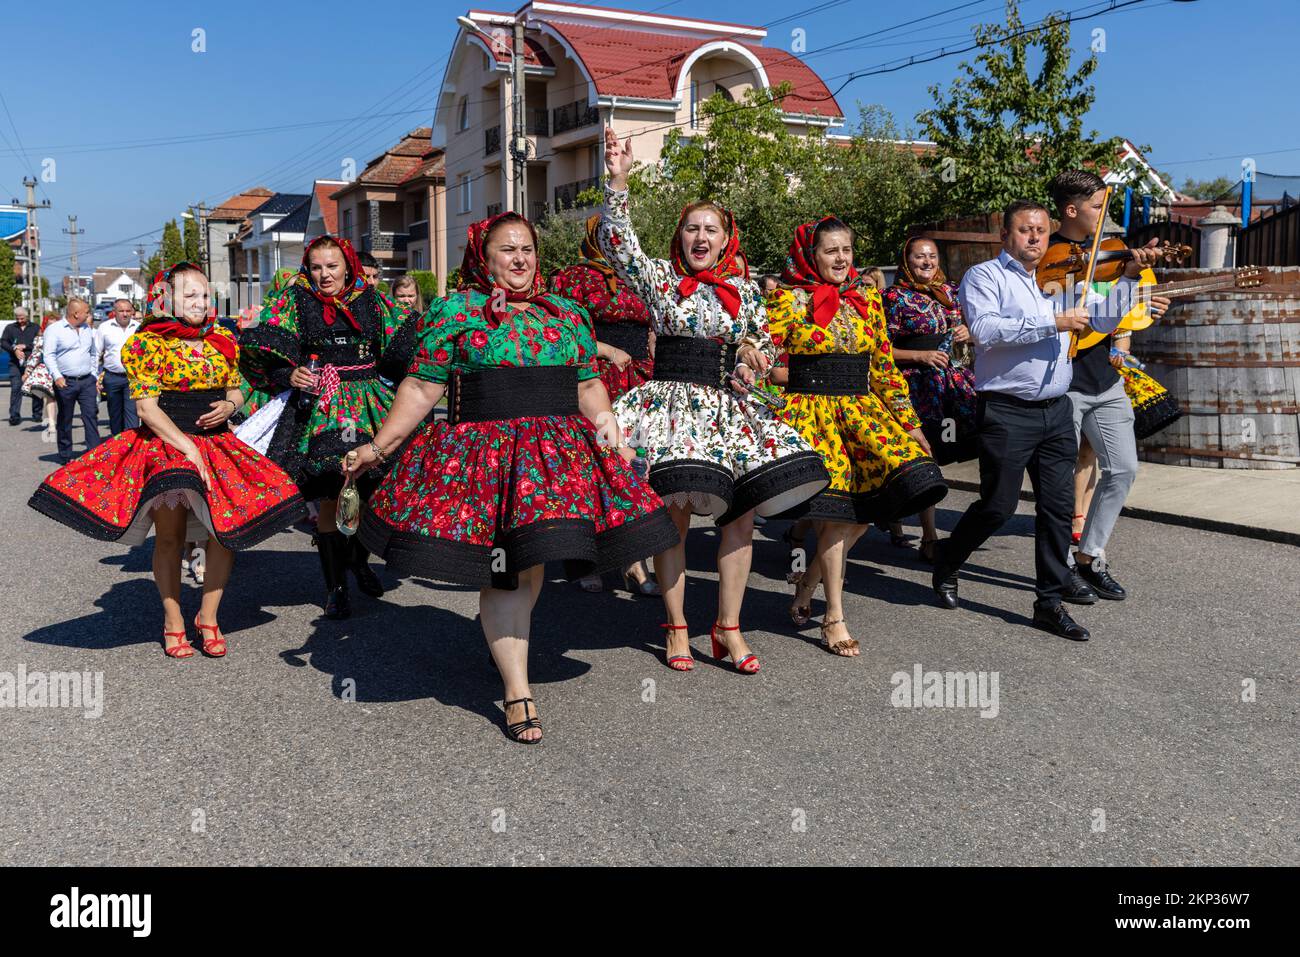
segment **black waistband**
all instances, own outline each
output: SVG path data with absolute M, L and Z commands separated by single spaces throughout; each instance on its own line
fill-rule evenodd
M 611 345 L 626 352 L 632 359 L 642 359 L 649 358 L 648 338 L 649 330 L 647 326 L 632 323 L 596 321 L 593 324 L 597 341 Z
M 899 348 L 911 350 L 932 350 L 937 349 L 945 338 L 947 334 L 917 334 L 919 335 L 901 336 L 892 341 L 893 348 Z
M 703 338 L 671 336 L 661 336 L 656 338 L 654 380 L 685 382 L 721 388 L 725 373 L 735 368 L 737 347 L 733 344 L 723 344 L 711 339 Z
M 1069 401 L 1065 395 L 1039 400 L 1027 400 L 1005 393 L 994 391 L 981 391 L 976 394 L 979 399 L 1030 408 L 1045 408 L 1063 400 Z
M 866 394 L 870 389 L 870 366 L 871 356 L 867 354 L 834 354 L 812 355 L 790 354 L 789 359 L 789 381 L 785 391 L 792 393 L 840 395 Z
M 499 420 L 527 417 L 572 415 L 579 414 L 577 368 L 572 366 L 544 366 L 520 368 L 503 368 L 471 373 L 459 373 L 454 377 L 449 402 L 451 423 Z
M 190 391 L 163 391 L 158 400 L 160 408 L 183 433 L 194 435 L 212 435 L 228 430 L 228 424 L 224 422 L 216 428 L 204 429 L 196 425 L 196 420 L 211 410 L 211 404 L 217 400 L 226 398 L 226 390 L 216 389 Z
M 305 367 L 311 354 L 317 355 L 320 364 L 332 364 L 336 366 L 351 366 L 373 363 L 377 358 L 367 343 L 356 341 L 344 345 L 332 344 L 311 344 L 302 351 L 302 363 Z M 376 373 L 372 370 L 364 377 L 374 377 Z

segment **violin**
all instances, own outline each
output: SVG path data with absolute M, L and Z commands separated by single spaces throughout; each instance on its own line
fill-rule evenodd
M 1050 245 L 1036 268 L 1035 277 L 1041 290 L 1051 293 L 1059 293 L 1065 290 L 1067 283 L 1072 287 L 1088 270 L 1089 251 L 1086 246 L 1072 242 L 1058 242 Z M 1101 240 L 1092 281 L 1110 282 L 1120 279 L 1128 263 L 1134 255 L 1121 238 L 1113 237 Z M 1154 248 L 1161 262 L 1171 266 L 1187 261 L 1193 251 L 1189 245 L 1166 242 Z

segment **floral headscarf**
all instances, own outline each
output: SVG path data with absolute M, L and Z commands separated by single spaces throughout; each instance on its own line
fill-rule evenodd
M 802 289 L 811 294 L 811 317 L 813 322 L 824 329 L 828 325 L 844 301 L 849 302 L 863 318 L 867 318 L 867 303 L 862 295 L 863 279 L 854 267 L 850 267 L 845 282 L 837 286 L 829 282 L 817 271 L 814 251 L 817 226 L 833 217 L 825 217 L 817 222 L 806 223 L 797 227 L 782 274 L 782 281 L 789 286 Z
M 677 291 L 680 298 L 690 297 L 702 284 L 712 285 L 726 311 L 733 319 L 738 316 L 741 304 L 739 292 L 726 279 L 738 276 L 749 279 L 748 263 L 740 246 L 740 234 L 731 211 L 723 209 L 723 226 L 728 235 L 727 241 L 716 263 L 711 269 L 695 270 L 690 267 L 682 251 L 680 236 L 689 207 L 683 210 L 673 234 L 670 259 L 674 270 L 680 278 Z
M 941 267 L 937 267 L 933 278 L 927 282 L 922 282 L 915 277 L 908 264 L 908 256 L 911 246 L 916 242 L 924 240 L 933 244 L 938 248 L 935 241 L 926 237 L 916 236 L 908 239 L 904 244 L 894 284 L 930 296 L 948 309 L 954 309 L 955 305 L 949 293 L 949 284 Z
M 496 282 L 487 265 L 486 242 L 493 227 L 502 220 L 520 222 L 527 226 L 537 248 L 537 234 L 533 223 L 513 212 L 505 212 L 472 224 L 467 230 L 467 243 L 461 268 L 458 289 L 478 291 L 488 296 L 486 312 L 493 323 L 498 324 L 509 316 L 497 294 L 497 290 L 505 292 L 505 302 L 530 302 L 539 306 L 552 316 L 560 315 L 560 308 L 545 297 L 546 285 L 540 269 L 535 269 L 530 290 L 521 292 L 512 291 Z
M 351 305 L 365 290 L 369 284 L 354 248 L 349 240 L 325 235 L 318 237 L 306 246 L 301 264 L 293 284 L 304 289 L 317 299 L 323 306 L 324 321 L 328 327 L 334 324 L 339 314 L 343 315 L 355 331 L 362 332 L 361 325 L 352 312 Z M 342 290 L 333 296 L 326 296 L 317 289 L 311 278 L 309 260 L 311 252 L 320 245 L 328 242 L 340 248 L 346 265 L 345 281 Z
M 178 262 L 160 270 L 151 282 L 147 292 L 144 314 L 139 330 L 165 338 L 175 338 L 188 340 L 201 339 L 210 344 L 230 363 L 234 363 L 237 353 L 236 341 L 230 336 L 218 331 L 214 310 L 201 326 L 195 326 L 175 318 L 173 305 L 174 275 L 181 270 L 197 271 L 202 275 L 202 269 L 195 264 L 187 262 Z

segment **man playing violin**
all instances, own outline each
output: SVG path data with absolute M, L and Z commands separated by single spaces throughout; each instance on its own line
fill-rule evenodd
M 1134 411 L 1117 370 L 1125 360 L 1122 352 L 1112 353 L 1116 343 L 1110 332 L 1097 343 L 1078 350 L 1073 363 L 1073 372 L 1068 394 L 1073 410 L 1073 424 L 1076 440 L 1085 436 L 1096 454 L 1100 472 L 1074 561 L 1073 584 L 1077 601 L 1090 603 L 1099 598 L 1122 601 L 1127 593 L 1099 561 L 1139 469 L 1134 431 Z M 1102 208 L 1106 191 L 1104 181 L 1092 172 L 1075 169 L 1057 174 L 1048 185 L 1061 225 L 1048 245 L 1071 243 L 1086 250 L 1106 211 Z M 1153 238 L 1145 248 L 1127 251 L 1123 276 L 1133 279 L 1159 255 L 1158 240 Z M 1163 296 L 1151 296 L 1146 307 L 1156 320 L 1169 308 L 1170 300 Z
M 981 490 L 979 499 L 968 508 L 949 537 L 937 546 L 932 585 L 942 607 L 958 607 L 958 571 L 967 558 L 1015 512 L 1024 475 L 1028 469 L 1036 500 L 1035 553 L 1037 599 L 1034 604 L 1033 625 L 1075 641 L 1089 640 L 1088 630 L 1074 622 L 1061 603 L 1077 599 L 1068 564 L 1074 469 L 1078 448 L 1067 391 L 1071 380 L 1070 344 L 1073 335 L 1092 327 L 1104 333 L 1114 329 L 1131 306 L 1135 284 L 1132 278 L 1121 278 L 1108 296 L 1086 295 L 1083 306 L 1065 308 L 1065 302 L 1040 290 L 1034 274 L 1046 251 L 1051 227 L 1047 209 L 1036 203 L 1016 200 L 1004 210 L 1001 235 L 1003 249 L 998 258 L 971 267 L 962 279 L 959 298 L 974 347 Z M 1135 250 L 1132 257 L 1139 266 L 1155 259 L 1154 251 Z

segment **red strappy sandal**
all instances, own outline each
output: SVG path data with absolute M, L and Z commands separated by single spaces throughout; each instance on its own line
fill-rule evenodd
M 725 626 L 715 623 L 710 633 L 713 656 L 718 659 L 723 659 L 730 656 L 730 652 L 726 647 L 717 637 L 717 631 L 740 631 L 740 626 Z M 737 671 L 746 674 L 757 674 L 761 666 L 755 654 L 751 653 L 742 657 L 739 661 L 733 660 L 733 665 Z
M 690 671 L 694 669 L 695 660 L 691 654 L 675 655 L 666 657 L 666 663 L 670 668 L 682 672 Z M 662 624 L 661 628 L 670 631 L 674 631 L 685 630 L 689 632 L 689 627 L 685 625 Z
M 176 659 L 184 659 L 194 656 L 193 646 L 188 642 L 186 632 L 172 632 L 164 631 L 164 653 L 169 657 Z M 168 646 L 165 639 L 169 637 L 178 637 L 182 640 L 173 646 Z
M 1083 532 L 1082 530 L 1075 532 L 1072 528 L 1071 537 L 1072 544 L 1076 545 L 1080 544 Z M 1074 520 L 1085 518 L 1085 515 L 1081 513 L 1073 516 Z
M 197 614 L 193 624 L 202 632 L 209 631 L 216 633 L 211 637 L 204 635 L 202 639 L 201 649 L 206 656 L 213 657 L 223 657 L 226 653 L 226 642 L 217 625 L 204 625 L 200 623 Z

